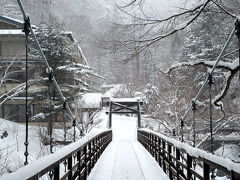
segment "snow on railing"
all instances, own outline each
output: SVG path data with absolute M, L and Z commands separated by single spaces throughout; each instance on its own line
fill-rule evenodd
M 187 144 L 165 136 L 162 134 L 154 132 L 148 129 L 138 129 L 138 141 L 142 143 L 147 150 L 153 155 L 163 169 L 170 177 L 170 178 L 175 177 L 179 178 L 180 175 L 182 179 L 198 178 L 196 179 L 209 179 L 212 172 L 216 173 L 216 169 L 220 170 L 220 171 L 225 173 L 225 175 L 230 176 L 232 180 L 240 180 L 240 164 L 234 162 L 229 159 L 224 158 L 191 146 Z M 193 167 L 194 164 L 200 168 L 197 169 L 202 169 L 202 173 L 198 171 L 197 173 Z
M 39 179 L 42 177 L 47 176 L 54 180 L 63 179 L 67 178 L 70 179 L 74 179 L 78 177 L 80 179 L 86 179 L 95 164 L 104 150 L 111 141 L 112 139 L 112 130 L 102 131 L 100 134 L 93 134 L 87 135 L 78 141 L 64 147 L 60 150 L 52 154 L 43 157 L 30 164 L 27 165 L 17 170 L 17 171 L 4 176 L 0 177 L 0 180 L 14 180 L 18 179 L 33 180 Z M 65 173 L 63 169 L 64 169 L 65 167 Z

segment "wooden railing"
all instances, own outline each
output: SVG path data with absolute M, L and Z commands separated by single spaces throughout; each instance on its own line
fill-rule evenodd
M 167 137 L 150 131 L 142 130 L 138 130 L 138 140 L 150 153 L 155 159 L 163 170 L 168 175 L 170 179 L 185 180 L 197 179 L 204 180 L 208 180 L 216 176 L 226 176 L 232 180 L 240 180 L 240 164 L 231 161 L 204 151 L 197 148 L 192 147 L 186 144 L 173 139 L 172 141 Z
M 99 158 L 112 139 L 112 131 L 110 130 L 102 133 L 88 140 L 78 148 L 76 143 L 72 145 L 76 148 L 71 149 L 69 153 L 65 153 L 70 148 L 65 147 L 62 152 L 57 152 L 48 156 L 46 156 L 32 164 L 26 166 L 11 174 L 10 174 L 2 178 L 9 179 L 14 179 L 20 175 L 21 175 L 20 179 L 36 180 L 41 179 L 64 180 L 86 180 L 92 169 Z M 23 173 L 25 176 L 23 177 Z

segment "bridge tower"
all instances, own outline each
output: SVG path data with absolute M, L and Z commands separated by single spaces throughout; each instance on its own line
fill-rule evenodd
M 141 105 L 143 105 L 143 102 L 138 100 L 134 98 L 111 98 L 109 102 L 106 103 L 109 105 L 109 128 L 113 127 L 112 126 L 112 114 L 137 114 L 138 122 L 138 128 L 142 127 L 141 126 Z

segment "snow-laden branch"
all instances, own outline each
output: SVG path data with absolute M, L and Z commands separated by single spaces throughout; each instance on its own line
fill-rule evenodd
M 173 15 L 161 20 L 155 19 L 143 18 L 127 12 L 128 11 L 124 11 L 124 13 L 134 17 L 136 23 L 126 24 L 125 26 L 123 25 L 119 26 L 126 27 L 132 27 L 133 31 L 136 31 L 136 26 L 139 26 L 141 32 L 138 36 L 140 37 L 126 40 L 115 41 L 119 49 L 126 49 L 126 45 L 128 50 L 133 56 L 133 52 L 138 54 L 147 49 L 152 45 L 158 42 L 162 39 L 170 36 L 174 34 L 179 31 L 183 30 L 186 28 L 199 17 L 204 10 L 211 1 L 212 0 L 207 0 L 197 5 L 191 9 L 185 10 L 182 12 Z M 180 19 L 182 23 L 179 24 L 174 27 L 174 25 L 173 25 L 176 21 L 176 19 Z M 138 45 L 138 47 L 136 47 L 136 42 Z M 132 44 L 133 45 L 135 46 L 131 48 Z M 181 20 L 185 18 L 185 21 Z
M 225 126 L 229 123 L 235 119 L 229 118 L 228 120 L 222 123 L 220 123 L 215 127 L 213 129 L 213 135 L 214 135 L 218 132 Z M 207 133 L 205 137 L 203 138 L 202 139 L 196 146 L 197 148 L 201 146 L 210 136 L 210 133 Z
M 222 104 L 219 102 L 226 96 L 228 89 L 229 91 L 231 81 L 234 76 L 239 70 L 239 61 L 240 60 L 236 59 L 232 62 L 222 62 L 224 61 L 219 62 L 216 68 L 220 69 L 227 70 L 227 73 L 224 73 L 224 78 L 225 80 L 224 85 L 222 89 L 213 99 L 213 103 L 215 107 L 221 107 L 222 109 Z M 216 61 L 196 60 L 198 61 L 182 62 L 176 63 L 171 66 L 168 70 L 162 72 L 170 74 L 173 70 L 186 66 L 194 66 L 201 65 L 212 68 L 215 64 Z
M 23 84 L 20 84 L 13 88 L 7 92 L 2 94 L 0 97 L 0 106 L 4 103 L 9 100 L 11 100 L 18 95 L 24 92 L 25 92 L 26 87 L 26 83 L 21 83 Z M 39 79 L 29 80 L 28 83 L 29 88 L 32 85 L 43 81 L 43 79 L 41 78 L 37 78 Z

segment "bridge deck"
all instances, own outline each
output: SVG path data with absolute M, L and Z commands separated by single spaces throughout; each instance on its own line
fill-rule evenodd
M 121 180 L 125 179 L 132 180 L 157 180 L 161 179 L 165 180 L 169 179 L 168 177 L 162 170 L 157 163 L 152 157 L 137 140 L 136 129 L 136 117 L 134 118 L 129 117 L 125 116 L 121 116 L 113 115 L 113 127 L 112 125 L 113 132 L 113 140 L 102 155 L 92 171 L 88 179 L 93 180 Z

